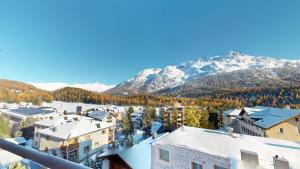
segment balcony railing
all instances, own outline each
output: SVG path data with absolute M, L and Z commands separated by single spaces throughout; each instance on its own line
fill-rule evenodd
M 52 169 L 89 169 L 89 168 L 70 161 L 64 160 L 64 159 L 49 155 L 45 153 L 40 152 L 31 150 L 22 146 L 12 143 L 2 139 L 0 139 L 0 148 L 4 150 L 8 151 L 12 153 L 35 162 L 45 167 Z

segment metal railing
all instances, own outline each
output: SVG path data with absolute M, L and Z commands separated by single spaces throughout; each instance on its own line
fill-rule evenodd
M 61 158 L 49 155 L 45 153 L 40 152 L 31 150 L 20 145 L 18 145 L 2 139 L 0 139 L 0 148 L 22 157 L 26 159 L 28 159 L 37 163 L 44 166 L 45 167 L 53 169 L 89 169 L 89 168 L 70 161 L 65 160 Z

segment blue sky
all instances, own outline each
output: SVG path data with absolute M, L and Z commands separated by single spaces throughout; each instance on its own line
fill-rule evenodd
M 205 56 L 224 54 L 231 50 L 236 50 L 247 54 L 271 56 L 279 58 L 294 59 L 300 59 L 300 0 L 287 1 L 279 0 L 253 0 L 249 1 L 233 0 L 191 0 L 187 1 L 177 0 L 111 0 L 107 1 L 93 0 L 35 0 L 17 1 L 13 0 L 5 1 L 0 1 L 0 78 L 12 79 L 27 82 L 59 82 L 76 83 L 99 82 L 107 84 L 116 84 L 133 76 L 142 69 L 153 67 L 161 67 L 171 64 L 175 64 Z

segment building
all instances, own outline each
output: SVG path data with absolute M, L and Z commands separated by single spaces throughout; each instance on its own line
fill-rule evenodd
M 233 110 L 224 111 L 223 114 L 223 126 L 226 127 L 234 125 L 236 122 L 236 118 L 240 113 L 243 110 L 241 109 L 231 109 Z
M 104 158 L 103 156 L 101 157 L 105 159 L 103 162 L 103 169 L 150 169 L 151 167 L 151 146 L 154 142 L 158 140 L 167 134 L 166 132 L 165 134 L 161 134 L 154 137 L 150 137 L 144 140 L 137 144 L 136 144 L 129 148 L 125 149 L 121 149 L 118 151 L 109 155 L 105 155 L 105 152 L 104 154 Z
M 143 117 L 143 112 L 141 111 L 137 112 L 133 112 L 131 115 L 131 119 L 134 129 L 140 129 L 142 127 Z
M 299 158 L 300 156 L 300 144 L 296 142 L 260 137 L 230 133 L 220 131 L 182 126 L 182 127 L 152 143 L 151 154 L 151 169 L 158 169 L 162 168 L 167 169 L 182 169 L 186 168 L 197 169 L 273 169 L 281 169 L 300 168 Z
M 179 127 L 185 123 L 185 119 L 184 106 L 175 106 L 173 107 L 168 107 L 164 108 L 164 109 L 161 114 L 162 116 L 163 122 L 163 126 L 165 130 L 170 131 L 174 130 Z
M 73 115 L 62 118 L 55 119 L 51 120 L 40 121 L 35 123 L 35 129 L 34 142 L 33 147 L 41 151 L 47 152 L 49 154 L 73 161 L 82 161 L 87 157 L 91 155 L 104 149 L 109 144 L 114 141 L 115 133 L 115 122 L 104 122 L 100 121 L 87 117 Z
M 236 126 L 238 129 L 238 133 L 252 135 L 257 136 L 274 138 L 295 141 L 300 141 L 300 110 L 294 109 L 283 109 L 279 108 L 267 107 L 255 106 L 257 107 L 246 107 L 242 109 L 240 113 L 236 117 Z
M 32 118 L 40 120 L 50 119 L 56 117 L 60 116 L 62 114 L 57 113 L 53 108 L 49 107 L 42 107 L 30 106 L 22 107 L 24 106 L 19 106 L 17 107 L 0 109 L 1 115 L 5 118 L 18 123 L 27 119 L 28 118 Z
M 116 121 L 116 119 L 112 116 L 110 112 L 100 111 L 94 110 L 96 111 L 91 111 L 87 113 L 87 116 L 98 120 L 100 121 L 107 122 L 111 122 L 115 123 Z

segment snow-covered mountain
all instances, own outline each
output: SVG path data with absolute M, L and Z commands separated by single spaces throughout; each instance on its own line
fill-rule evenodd
M 186 62 L 178 65 L 168 66 L 164 68 L 156 68 L 146 69 L 137 74 L 136 76 L 118 85 L 109 91 L 112 93 L 123 91 L 122 92 L 134 91 L 135 92 L 155 92 L 168 89 L 169 90 L 176 87 L 188 84 L 192 82 L 201 82 L 201 79 L 206 78 L 208 84 L 211 78 L 217 76 L 220 80 L 220 76 L 226 75 L 229 78 L 233 80 L 247 80 L 242 78 L 252 79 L 249 83 L 261 78 L 261 82 L 266 79 L 272 80 L 273 79 L 279 79 L 281 84 L 282 79 L 285 78 L 285 74 L 290 72 L 295 73 L 289 76 L 298 76 L 300 73 L 300 60 L 290 60 L 276 59 L 269 57 L 248 55 L 233 51 L 223 55 L 203 58 L 193 61 Z
M 96 92 L 103 92 L 109 89 L 114 87 L 114 85 L 106 85 L 99 83 L 95 83 L 77 84 L 71 84 L 65 83 L 58 82 L 54 83 L 28 83 L 40 89 L 46 90 L 49 91 L 53 91 L 66 87 L 74 87 L 83 89 Z

